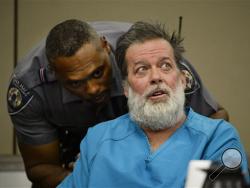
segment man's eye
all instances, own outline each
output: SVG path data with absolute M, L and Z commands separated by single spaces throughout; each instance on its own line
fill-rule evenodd
M 92 75 L 93 78 L 98 78 L 102 77 L 104 70 L 103 72 L 103 68 L 100 68 L 95 71 L 94 72 Z
M 169 71 L 172 67 L 173 66 L 169 63 L 162 63 L 161 65 L 161 69 L 163 69 L 165 71 Z
M 147 69 L 147 67 L 145 66 L 140 66 L 142 67 L 138 67 L 135 72 L 138 73 L 144 73 Z
M 68 84 L 72 87 L 75 88 L 79 88 L 82 84 L 82 82 L 80 81 L 72 81 Z

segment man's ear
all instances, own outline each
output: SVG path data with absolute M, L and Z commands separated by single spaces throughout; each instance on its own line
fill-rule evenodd
M 181 82 L 184 88 L 185 91 L 186 88 L 187 80 L 185 72 L 182 70 L 180 71 L 181 73 L 180 77 L 181 81 Z
M 128 96 L 128 81 L 126 80 L 124 81 L 123 82 L 123 88 L 124 94 L 127 98 Z
M 100 39 L 102 48 L 106 50 L 108 53 L 109 55 L 111 52 L 111 48 L 108 42 L 104 36 L 100 37 Z

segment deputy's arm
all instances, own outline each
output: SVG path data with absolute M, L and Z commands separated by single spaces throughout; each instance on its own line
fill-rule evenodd
M 216 119 L 223 119 L 227 121 L 229 121 L 229 116 L 227 110 L 226 112 L 226 108 L 225 110 L 221 105 L 218 105 L 218 110 L 214 113 L 210 115 L 211 118 Z
M 40 145 L 31 145 L 19 143 L 19 148 L 23 158 L 27 175 L 30 181 L 32 181 L 33 185 L 34 188 L 53 188 L 61 182 L 70 172 L 71 171 L 67 170 L 60 165 L 59 156 L 59 144 L 58 140 L 57 140 L 48 144 Z
M 20 80 L 13 78 L 10 85 L 8 93 L 8 110 L 15 129 L 19 146 L 23 159 L 25 166 L 26 173 L 28 177 L 32 182 L 34 188 L 41 187 L 41 188 L 45 187 L 48 188 L 55 187 L 64 177 L 70 173 L 69 171 L 61 167 L 59 153 L 59 144 L 57 132 L 57 127 L 51 124 L 48 120 L 44 109 L 48 109 L 38 94 L 27 88 L 25 88 L 25 84 Z M 19 83 L 20 87 L 15 86 Z M 26 92 L 25 95 L 22 93 Z

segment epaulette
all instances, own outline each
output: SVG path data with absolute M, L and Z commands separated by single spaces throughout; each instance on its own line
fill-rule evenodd
M 33 98 L 33 94 L 31 90 L 26 87 L 25 84 L 23 84 L 21 80 L 17 79 L 15 75 L 12 78 L 11 82 L 8 89 L 7 95 L 8 111 L 10 115 L 14 115 L 18 113 L 24 109 L 29 103 L 32 99 Z

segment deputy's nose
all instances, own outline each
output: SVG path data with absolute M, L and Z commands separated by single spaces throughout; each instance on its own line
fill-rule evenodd
M 87 93 L 90 95 L 95 95 L 99 93 L 101 88 L 100 87 L 100 86 L 96 84 L 92 84 L 90 82 L 87 86 Z

